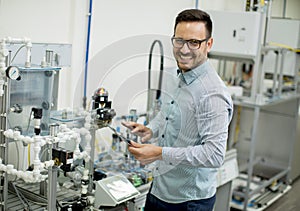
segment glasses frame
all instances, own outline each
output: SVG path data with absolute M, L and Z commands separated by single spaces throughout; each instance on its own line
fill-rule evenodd
M 196 50 L 200 48 L 202 43 L 209 40 L 210 38 L 211 37 L 200 40 L 194 39 L 185 40 L 181 38 L 177 38 L 173 36 L 171 39 L 172 44 L 174 48 L 178 48 L 178 49 L 182 48 L 187 42 L 187 45 L 190 50 Z M 174 40 L 181 40 L 183 43 L 181 47 L 178 47 L 174 46 Z M 196 48 L 191 48 L 189 44 L 190 41 L 191 43 L 191 41 L 195 42 L 196 40 L 198 43 L 198 47 Z

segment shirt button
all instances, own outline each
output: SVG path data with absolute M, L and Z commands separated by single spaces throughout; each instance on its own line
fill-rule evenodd
M 164 134 L 163 133 L 162 138 L 164 138 Z
M 160 168 L 156 167 L 156 171 L 157 170 Z
M 166 120 L 168 120 L 168 117 L 166 117 Z
M 171 101 L 171 104 L 174 104 L 174 101 Z

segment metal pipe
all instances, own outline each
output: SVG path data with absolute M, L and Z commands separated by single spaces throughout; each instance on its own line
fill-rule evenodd
M 3 101 L 3 104 L 1 105 L 4 105 L 1 112 L 1 116 L 2 122 L 1 129 L 4 129 L 4 132 L 7 128 L 8 122 L 6 115 L 6 111 L 9 106 L 10 98 L 9 92 L 11 84 L 11 80 L 7 80 L 7 86 L 4 86 L 4 96 L 2 97 Z M 5 210 L 7 206 L 8 192 L 8 176 L 7 172 L 5 172 L 4 181 L 3 195 L 4 205 L 4 210 Z M 8 161 L 8 147 L 9 143 L 6 137 L 4 137 L 3 131 L 1 135 L 2 137 L 3 135 L 3 140 L 5 144 L 4 153 L 4 164 L 7 165 Z
M 260 112 L 260 107 L 258 106 L 257 105 L 254 109 L 253 127 L 252 129 L 250 147 L 249 157 L 248 168 L 248 173 L 246 190 L 245 194 L 243 210 L 247 210 L 248 202 L 250 198 L 250 192 L 251 194 L 250 188 L 251 180 L 252 182 L 253 170 L 254 166 L 253 166 L 255 155 L 255 147 L 257 139 L 257 135 L 258 123 Z
M 31 53 L 32 43 L 30 42 L 26 44 L 26 49 L 27 49 L 26 53 L 26 57 L 25 66 L 27 68 L 31 67 Z
M 48 168 L 48 195 L 48 205 L 47 207 L 49 211 L 52 210 L 56 210 L 56 201 L 57 183 L 57 172 L 58 170 L 56 166 L 55 166 Z
M 276 197 L 279 193 L 277 192 L 270 192 L 270 194 L 262 200 L 261 201 L 260 203 L 264 206 L 268 204 L 268 202 L 269 202 Z
M 283 50 L 280 50 L 280 62 L 279 77 L 278 92 L 278 93 L 279 98 L 282 94 L 283 80 L 283 74 L 284 62 L 286 50 L 285 49 L 281 49 Z
M 272 95 L 275 96 L 276 88 L 276 82 L 278 77 L 279 63 L 279 53 L 277 50 L 273 52 L 276 54 L 275 65 L 273 77 L 273 84 L 272 91 Z
M 283 12 L 282 15 L 284 19 L 286 16 L 286 9 L 287 1 L 285 0 L 283 0 Z
M 269 27 L 269 23 L 271 19 L 271 14 L 272 4 L 272 0 L 270 0 L 269 2 L 268 0 L 267 11 L 266 18 L 265 27 L 263 41 L 263 46 L 267 45 L 266 44 L 267 38 L 268 29 Z
M 88 23 L 87 33 L 86 44 L 86 52 L 85 63 L 84 80 L 84 85 L 83 102 L 83 106 L 84 110 L 86 107 L 87 93 L 87 84 L 88 66 L 89 54 L 90 36 L 91 25 L 92 11 L 92 7 L 93 3 L 92 0 L 90 0 L 89 3 Z
M 97 129 L 99 129 L 95 123 L 94 122 L 91 126 L 90 131 L 91 137 L 92 135 L 91 142 L 91 146 L 90 157 L 89 164 L 87 164 L 86 169 L 90 170 L 89 171 L 89 178 L 88 191 L 91 192 L 92 192 L 93 176 L 94 169 L 94 165 L 95 147 L 96 133 Z
M 262 62 L 263 64 L 264 55 L 260 53 L 262 48 L 261 43 L 262 37 L 265 32 L 263 29 L 264 16 L 262 11 L 261 13 L 260 11 L 260 20 L 259 31 L 258 42 L 258 46 L 255 58 L 253 59 L 254 63 L 253 76 L 252 75 L 253 80 L 251 88 L 251 99 L 254 100 L 261 97 L 257 93 L 259 85 L 258 83 L 260 80 L 262 71 L 260 71 L 262 67 L 261 66 Z
M 197 0 L 195 2 L 195 9 L 198 9 L 199 7 L 198 3 L 200 2 Z
M 5 66 L 8 67 L 10 65 L 11 61 L 11 52 L 12 54 L 11 49 L 8 53 L 8 55 L 6 57 L 5 62 Z
M 267 192 L 265 193 L 264 193 L 257 198 L 256 198 L 254 203 L 258 205 L 259 207 L 265 204 L 264 203 L 264 202 L 267 197 L 268 199 L 271 194 L 271 192 Z
M 222 71 L 222 73 L 225 77 L 226 73 L 226 67 L 227 63 L 226 60 L 221 61 L 223 62 Z

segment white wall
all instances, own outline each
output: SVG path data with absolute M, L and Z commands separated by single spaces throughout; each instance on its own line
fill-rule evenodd
M 147 84 L 148 55 L 151 43 L 156 39 L 162 40 L 164 46 L 166 67 L 175 66 L 172 56 L 169 37 L 172 35 L 175 16 L 182 9 L 195 7 L 195 0 L 126 0 L 112 0 L 108 1 L 100 0 L 94 0 L 93 5 L 91 35 L 87 94 L 89 99 L 94 90 L 99 86 L 103 86 L 108 89 L 114 106 L 119 114 L 128 112 L 129 108 L 143 102 L 141 109 L 145 108 L 145 95 Z M 85 55 L 88 1 L 78 0 L 0 0 L 0 39 L 7 36 L 18 37 L 30 37 L 33 42 L 54 43 L 72 43 L 72 68 L 64 68 L 61 72 L 59 107 L 78 107 L 82 104 L 83 78 Z M 244 6 L 244 1 L 238 0 L 204 0 L 198 2 L 198 7 L 207 10 L 221 10 L 242 11 Z M 300 0 L 289 0 L 287 6 L 287 17 L 299 18 L 299 12 L 295 9 L 300 8 Z M 283 0 L 275 0 L 273 4 L 272 15 L 281 16 Z M 158 71 L 158 55 L 153 60 L 153 69 Z M 154 53 L 158 53 L 157 46 Z
M 72 9 L 70 0 L 65 1 L 55 0 L 24 0 L 26 1 L 18 0 L 0 0 L 0 37 L 2 38 L 7 36 L 16 37 L 30 37 L 34 42 L 51 43 L 57 42 L 62 43 L 72 43 L 72 35 L 71 31 L 72 27 L 70 24 L 71 19 L 73 19 L 72 14 L 71 16 Z

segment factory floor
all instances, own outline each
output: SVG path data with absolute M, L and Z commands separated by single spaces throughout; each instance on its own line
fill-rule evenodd
M 298 178 L 292 183 L 291 187 L 292 186 L 291 190 L 289 191 L 283 196 L 266 209 L 264 210 L 267 211 L 299 211 L 300 209 L 300 178 Z

